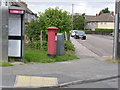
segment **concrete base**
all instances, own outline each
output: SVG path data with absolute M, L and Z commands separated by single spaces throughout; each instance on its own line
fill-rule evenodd
M 48 57 L 56 58 L 56 54 L 47 54 Z
M 120 58 L 120 41 L 119 43 L 118 54 L 119 60 Z

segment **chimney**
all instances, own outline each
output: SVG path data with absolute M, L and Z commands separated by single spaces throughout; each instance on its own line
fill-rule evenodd
M 99 14 L 96 14 L 96 18 L 98 15 Z
M 112 10 L 111 15 L 114 16 L 114 12 Z

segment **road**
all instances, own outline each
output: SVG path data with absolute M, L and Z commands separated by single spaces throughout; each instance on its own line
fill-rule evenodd
M 104 57 L 111 58 L 113 53 L 113 37 L 109 36 L 95 35 L 87 35 L 87 39 L 85 40 L 83 40 L 77 39 L 78 42 L 87 48 L 91 51 L 95 53 L 97 55 L 101 57 Z

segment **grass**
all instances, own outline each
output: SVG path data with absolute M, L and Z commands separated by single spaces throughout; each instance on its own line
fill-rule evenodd
M 15 66 L 6 62 L 0 62 L 0 67 L 4 67 L 13 66 Z
M 116 63 L 120 63 L 120 60 L 118 60 L 108 59 L 104 61 L 109 62 Z
M 43 49 L 37 50 L 39 49 L 35 49 L 31 48 L 33 49 L 29 48 L 25 48 L 25 63 L 31 62 L 44 63 L 50 63 L 59 62 L 72 60 L 76 59 L 80 59 L 76 56 L 75 55 L 73 51 L 65 51 L 65 54 L 63 55 L 57 55 L 56 58 L 51 58 L 47 56 L 47 51 L 46 51 Z

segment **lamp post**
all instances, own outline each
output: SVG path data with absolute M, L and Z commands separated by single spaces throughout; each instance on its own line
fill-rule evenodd
M 113 47 L 114 45 L 113 52 L 113 58 L 114 60 L 118 60 L 119 58 L 118 51 L 119 53 L 118 49 L 119 51 L 119 7 L 120 1 L 116 0 L 115 5 L 115 26 L 114 30 L 115 28 L 114 33 L 114 43 Z
M 72 30 L 73 28 L 73 20 L 74 16 L 73 18 L 74 14 L 74 4 L 72 4 Z

